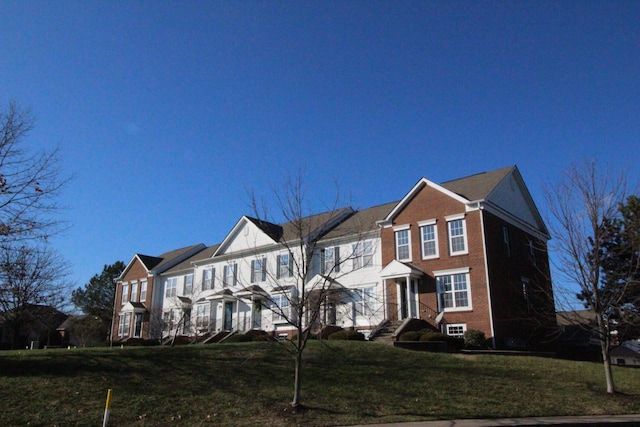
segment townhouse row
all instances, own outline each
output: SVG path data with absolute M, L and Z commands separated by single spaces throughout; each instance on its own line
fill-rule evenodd
M 555 313 L 547 250 L 548 232 L 517 167 L 513 166 L 438 184 L 423 178 L 398 201 L 361 210 L 347 207 L 281 224 L 274 224 L 243 215 L 219 245 L 195 245 L 154 256 L 135 254 L 117 281 L 112 338 L 115 342 L 176 337 L 188 337 L 205 341 L 222 333 L 261 330 L 275 336 L 291 336 L 298 321 L 313 331 L 332 325 L 355 329 L 367 335 L 383 323 L 401 324 L 408 319 L 423 319 L 433 328 L 449 335 L 460 336 L 469 328 L 485 332 L 495 348 L 539 348 L 554 325 Z

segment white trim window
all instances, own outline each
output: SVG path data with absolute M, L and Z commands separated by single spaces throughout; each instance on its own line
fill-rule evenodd
M 196 328 L 199 330 L 208 329 L 210 320 L 210 304 L 209 303 L 205 304 L 200 304 L 196 305 Z
M 234 286 L 237 284 L 237 262 L 232 264 L 228 264 L 224 265 L 223 278 L 223 287 Z
M 127 283 L 123 283 L 122 286 L 122 291 L 121 302 L 123 305 L 127 303 L 129 300 L 129 284 Z
M 502 239 L 503 253 L 505 256 L 510 257 L 511 255 L 511 241 L 509 229 L 507 226 L 503 226 L 502 229 Z
M 403 226 L 400 228 L 394 228 L 395 234 L 396 259 L 400 261 L 411 261 L 412 258 L 411 253 L 411 244 L 410 231 L 409 226 Z
M 472 309 L 469 276 L 469 269 L 466 268 L 452 270 L 435 272 L 438 296 L 439 311 L 457 311 L 468 310 Z
M 215 274 L 214 273 L 215 269 L 211 268 L 203 270 L 202 289 L 205 290 L 210 290 L 214 288 L 214 278 Z
M 446 334 L 449 336 L 463 338 L 465 333 L 467 329 L 467 325 L 465 323 L 462 323 L 458 324 L 447 324 L 446 327 Z
M 130 301 L 135 302 L 137 302 L 138 287 L 138 283 L 137 281 L 133 281 L 132 283 L 131 281 L 131 290 Z
M 262 282 L 266 281 L 266 258 L 260 258 L 251 261 L 251 276 L 250 281 L 251 283 Z
M 468 253 L 466 226 L 466 222 L 464 218 L 464 214 L 450 217 L 447 217 L 447 221 L 450 255 L 460 255 Z
M 140 302 L 144 302 L 146 301 L 147 291 L 147 280 L 142 280 L 140 286 Z
M 337 273 L 340 272 L 340 247 L 338 246 L 332 247 L 324 248 L 321 253 L 322 261 L 322 273 L 325 274 Z
M 173 277 L 165 279 L 165 297 L 167 298 L 176 297 L 177 293 L 177 277 Z
M 373 240 L 366 240 L 359 242 L 352 245 L 353 253 L 353 261 L 352 265 L 354 271 L 361 268 L 368 267 L 373 265 L 373 257 L 374 247 Z
M 131 313 L 124 313 L 119 315 L 118 336 L 121 337 L 128 337 L 130 333 L 130 321 Z
M 184 276 L 184 280 L 183 295 L 189 295 L 193 293 L 193 274 L 189 274 Z
M 422 258 L 425 259 L 429 259 L 438 258 L 438 245 L 437 232 L 436 219 L 432 220 L 419 222 L 421 240 Z
M 293 261 L 291 253 L 285 253 L 277 255 L 277 271 L 276 273 L 277 279 L 292 277 L 293 271 Z
M 353 294 L 355 305 L 356 315 L 368 316 L 372 314 L 372 305 L 374 301 L 374 286 L 359 288 L 353 290 Z
M 289 296 L 285 293 L 272 295 L 271 300 L 272 320 L 275 322 L 279 322 L 286 321 L 290 319 L 291 311 Z

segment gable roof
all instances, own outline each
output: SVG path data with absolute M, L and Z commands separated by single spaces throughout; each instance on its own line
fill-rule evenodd
M 172 250 L 155 257 L 136 253 L 116 280 L 121 281 L 137 260 L 143 265 L 147 272 L 147 274 L 160 273 L 168 269 L 195 253 L 199 252 L 205 248 L 205 244 L 198 244 Z
M 379 230 L 377 221 L 387 216 L 392 209 L 398 204 L 398 201 L 384 204 L 357 211 L 351 216 L 324 235 L 322 239 L 331 239 L 366 233 Z
M 505 177 L 517 168 L 513 165 L 507 167 L 487 172 L 480 173 L 442 183 L 440 185 L 448 190 L 461 196 L 470 201 L 481 200 L 487 199 L 491 193 Z
M 217 249 L 220 245 L 213 245 L 202 249 L 191 256 L 185 259 L 174 266 L 164 271 L 163 274 L 169 274 L 193 269 L 194 265 L 196 265 L 201 261 L 210 259 L 213 254 Z

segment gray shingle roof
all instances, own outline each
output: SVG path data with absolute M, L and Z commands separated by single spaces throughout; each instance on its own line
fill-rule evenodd
M 471 201 L 477 200 L 486 199 L 489 195 L 497 186 L 516 166 L 510 166 L 492 171 L 480 173 L 466 177 L 445 182 L 439 185 Z
M 365 233 L 378 230 L 379 228 L 375 222 L 386 217 L 391 210 L 395 207 L 398 202 L 393 202 L 372 207 L 358 211 L 325 235 L 323 239 L 330 239 L 348 236 L 349 235 Z

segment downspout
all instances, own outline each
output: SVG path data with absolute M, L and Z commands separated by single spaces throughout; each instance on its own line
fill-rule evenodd
M 490 322 L 492 341 L 492 346 L 495 350 L 496 346 L 496 340 L 494 327 L 493 312 L 493 308 L 492 304 L 489 280 L 488 261 L 486 244 L 486 240 L 484 220 L 484 211 L 482 206 L 479 206 L 480 212 L 481 227 L 484 257 L 485 277 L 486 282 L 488 303 L 489 311 Z

